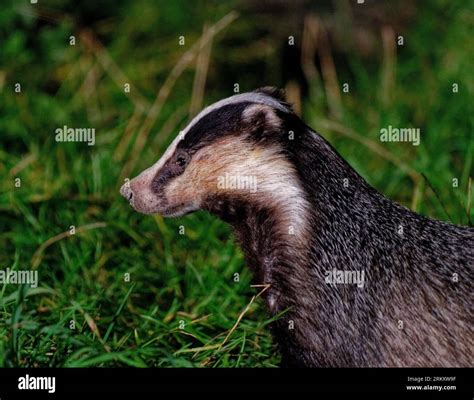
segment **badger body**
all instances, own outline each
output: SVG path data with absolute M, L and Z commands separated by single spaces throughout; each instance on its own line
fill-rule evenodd
M 256 284 L 269 285 L 263 296 L 270 315 L 282 314 L 271 326 L 286 366 L 323 367 L 363 367 L 472 366 L 474 361 L 473 306 L 474 229 L 433 220 L 415 213 L 383 196 L 352 169 L 330 144 L 295 115 L 281 93 L 274 89 L 265 88 L 224 99 L 202 111 L 180 134 L 159 161 L 122 187 L 121 192 L 138 212 L 177 216 L 203 208 L 232 225 Z M 253 177 L 256 183 L 254 189 L 219 186 L 222 176 Z M 364 276 L 362 284 L 344 281 L 344 277 Z M 340 282 L 329 277 L 342 277 Z

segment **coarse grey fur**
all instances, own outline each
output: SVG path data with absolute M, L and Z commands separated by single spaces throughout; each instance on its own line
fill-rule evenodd
M 287 364 L 291 366 L 366 366 L 370 367 L 407 366 L 472 366 L 474 362 L 474 345 L 473 334 L 474 230 L 430 219 L 417 214 L 387 199 L 370 186 L 318 135 L 305 135 L 296 154 L 295 162 L 310 202 L 314 206 L 310 216 L 312 237 L 309 243 L 310 259 L 301 259 L 289 249 L 280 256 L 273 278 L 281 295 L 279 309 L 290 308 L 289 312 L 275 323 L 274 329 Z M 365 271 L 365 286 L 361 289 L 354 285 L 340 285 L 336 288 L 324 283 L 323 273 L 334 268 L 356 271 Z M 251 219 L 247 224 L 265 230 L 264 220 L 255 226 Z M 289 320 L 294 321 L 294 330 L 288 329 Z M 341 184 L 347 178 L 350 185 Z M 273 243 L 272 251 L 279 251 Z M 309 298 L 301 302 L 303 296 Z
M 472 366 L 474 362 L 473 305 L 474 229 L 437 221 L 420 215 L 384 197 L 355 172 L 325 139 L 313 131 L 293 113 L 280 92 L 266 88 L 243 96 L 241 101 L 224 101 L 202 115 L 188 127 L 194 138 L 203 138 L 199 145 L 195 140 L 186 148 L 185 139 L 175 146 L 192 155 L 195 147 L 204 146 L 226 135 L 243 135 L 257 146 L 277 146 L 292 167 L 306 203 L 311 206 L 304 211 L 307 235 L 301 235 L 296 242 L 282 229 L 279 207 L 267 207 L 240 196 L 209 196 L 200 206 L 231 224 L 243 249 L 247 263 L 254 273 L 256 283 L 271 285 L 265 295 L 269 312 L 273 315 L 284 313 L 271 327 L 283 356 L 283 365 L 313 367 L 434 367 Z M 334 269 L 365 272 L 364 287 L 348 284 L 331 285 L 325 282 L 326 273 Z M 183 172 L 162 159 L 159 171 L 153 171 L 153 191 L 157 197 L 164 195 L 163 186 Z M 265 112 L 243 117 L 249 106 L 256 103 L 271 107 L 278 123 Z M 135 194 L 131 185 L 124 186 L 121 193 L 130 200 Z M 222 128 L 214 122 L 217 118 L 224 118 Z M 294 139 L 288 140 L 288 131 L 294 131 Z M 216 112 L 224 103 L 226 107 L 222 114 Z M 211 125 L 217 133 L 206 132 Z M 242 106 L 233 114 L 233 107 Z M 145 185 L 142 180 L 137 192 Z

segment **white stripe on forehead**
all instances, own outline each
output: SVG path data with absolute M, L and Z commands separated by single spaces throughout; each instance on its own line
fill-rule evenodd
M 283 112 L 289 112 L 289 109 L 282 104 L 277 100 L 265 94 L 256 92 L 250 92 L 236 95 L 221 100 L 203 109 L 198 115 L 194 117 L 184 130 L 179 133 L 179 134 L 169 146 L 165 153 L 162 156 L 155 164 L 146 170 L 149 173 L 155 173 L 161 169 L 161 168 L 174 153 L 178 144 L 196 123 L 211 112 L 227 105 L 244 102 L 248 102 L 270 106 Z

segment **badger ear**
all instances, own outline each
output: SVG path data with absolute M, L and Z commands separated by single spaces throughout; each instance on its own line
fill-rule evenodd
M 286 95 L 284 90 L 274 87 L 268 86 L 264 86 L 266 87 L 262 87 L 255 90 L 256 93 L 261 93 L 269 96 L 279 101 L 287 103 L 286 102 Z
M 272 131 L 276 129 L 279 129 L 281 125 L 281 121 L 276 112 L 273 108 L 266 105 L 260 104 L 252 104 L 245 109 L 242 115 L 242 120 L 246 125 L 249 131 L 258 132 L 262 133 Z

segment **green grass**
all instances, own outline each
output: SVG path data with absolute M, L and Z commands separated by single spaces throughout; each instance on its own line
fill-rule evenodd
M 186 121 L 195 69 L 188 69 L 178 79 L 152 126 L 143 150 L 135 158 L 133 149 L 149 108 L 139 114 L 128 141 L 123 139 L 136 105 L 114 82 L 111 70 L 105 68 L 81 41 L 74 47 L 66 45 L 69 35 L 76 32 L 72 17 L 32 32 L 30 17 L 25 17 L 13 3 L 0 12 L 3 51 L 0 66 L 1 109 L 0 128 L 0 269 L 31 269 L 33 265 L 39 273 L 39 288 L 0 285 L 0 366 L 43 366 L 274 367 L 280 359 L 267 327 L 269 320 L 259 299 L 253 302 L 229 338 L 225 339 L 257 290 L 251 287 L 251 276 L 227 226 L 203 212 L 175 220 L 139 215 L 118 195 L 125 165 L 132 159 L 131 177 L 154 162 Z M 303 103 L 303 118 L 327 137 L 356 170 L 385 195 L 428 216 L 464 224 L 469 222 L 467 182 L 473 171 L 472 38 L 473 12 L 438 0 L 422 8 L 405 35 L 406 45 L 397 49 L 393 82 L 383 82 L 383 56 L 368 61 L 351 52 L 349 64 L 335 64 L 340 83 L 350 79 L 352 92 L 342 95 L 340 116 L 332 116 L 324 80 L 311 82 L 309 98 Z M 171 69 L 200 36 L 204 22 L 214 23 L 231 10 L 230 3 L 215 10 L 208 4 L 191 22 L 181 17 L 179 2 L 138 23 L 139 9 L 122 1 L 118 13 L 131 16 L 123 26 L 123 34 L 116 34 L 106 19 L 95 25 L 112 58 L 133 84 L 131 89 L 150 106 Z M 221 42 L 220 37 L 237 37 L 258 30 L 258 20 L 242 17 L 214 39 L 207 86 L 212 94 L 204 102 L 230 95 L 231 85 L 225 85 L 211 72 L 225 62 L 223 54 L 235 54 L 230 40 Z M 379 129 L 388 125 L 421 127 L 421 146 L 378 142 Z M 89 147 L 82 143 L 55 143 L 53 130 L 63 125 L 96 128 L 96 146 Z M 363 144 L 347 136 L 348 130 L 381 146 L 393 156 L 392 161 Z M 284 85 L 285 81 L 260 82 L 251 78 L 241 84 L 242 90 L 269 83 Z M 64 236 L 42 248 L 49 239 L 69 230 L 73 224 L 79 232 Z M 177 31 L 187 35 L 187 45 L 182 48 L 174 45 Z M 262 52 L 257 60 L 269 70 L 273 66 Z M 170 117 L 184 106 L 184 112 L 169 126 Z M 385 83 L 392 88 L 387 101 L 381 89 Z M 14 83 L 22 82 L 22 94 L 13 93 Z M 459 82 L 459 93 L 452 94 L 451 83 Z M 452 187 L 452 178 L 459 178 L 459 188 Z M 162 22 L 167 19 L 176 25 L 173 29 Z M 21 178 L 21 187 L 15 187 L 15 178 Z M 403 164 L 414 172 L 410 177 Z M 245 68 L 245 58 L 237 68 Z

